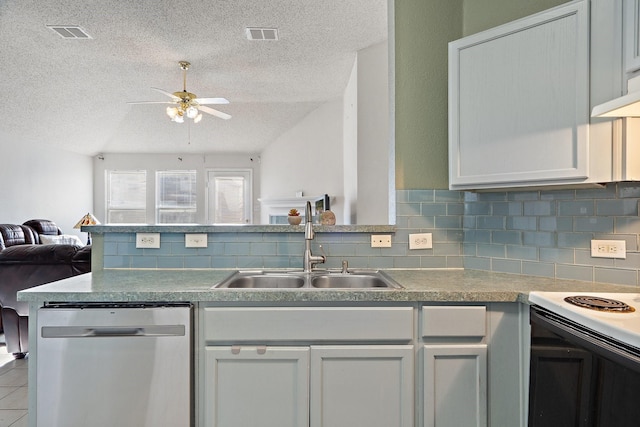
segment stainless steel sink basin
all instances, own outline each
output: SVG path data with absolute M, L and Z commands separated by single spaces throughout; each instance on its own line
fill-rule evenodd
M 373 273 L 365 273 L 344 274 L 340 273 L 334 274 L 324 274 L 312 276 L 310 281 L 313 288 L 347 288 L 351 289 L 362 288 L 396 288 L 400 286 L 391 281 L 388 277 L 384 276 L 378 271 Z
M 271 273 L 257 272 L 253 273 L 247 272 L 236 272 L 215 287 L 219 288 L 302 288 L 305 284 L 305 278 L 297 275 L 293 275 L 285 273 Z
M 305 273 L 298 271 L 236 271 L 213 288 L 246 289 L 291 289 L 302 288 L 319 290 L 324 289 L 397 289 L 402 287 L 382 272 L 373 270 L 360 270 L 347 273 L 335 272 L 327 270 L 320 270 L 310 273 Z

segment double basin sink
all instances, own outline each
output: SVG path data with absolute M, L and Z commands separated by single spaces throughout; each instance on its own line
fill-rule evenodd
M 235 272 L 213 288 L 244 289 L 298 289 L 302 288 L 313 289 L 399 289 L 403 287 L 396 282 L 383 272 L 375 270 L 355 270 L 345 273 L 326 270 L 317 270 L 310 273 L 306 273 L 299 271 L 239 271 Z

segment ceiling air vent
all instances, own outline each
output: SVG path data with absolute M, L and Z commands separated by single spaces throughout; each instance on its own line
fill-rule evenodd
M 245 28 L 246 35 L 248 40 L 255 40 L 274 41 L 278 40 L 278 32 L 276 28 L 266 28 L 250 27 Z
M 92 37 L 85 32 L 82 28 L 78 26 L 62 25 L 47 25 L 48 29 L 49 28 L 60 36 L 65 39 L 91 39 Z

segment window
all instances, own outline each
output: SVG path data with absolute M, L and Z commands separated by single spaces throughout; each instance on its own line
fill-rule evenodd
M 106 213 L 107 223 L 146 223 L 146 171 L 142 170 L 136 170 L 132 171 L 107 171 L 107 215 Z
M 157 190 L 156 205 L 156 215 L 157 223 L 196 223 L 197 204 L 196 199 L 197 195 L 196 188 L 196 170 L 181 170 L 179 171 L 157 171 L 156 176 L 156 186 Z
M 208 207 L 208 222 L 216 224 L 248 224 L 252 223 L 252 218 L 251 214 L 252 210 L 251 202 L 252 194 L 252 171 L 249 169 L 217 169 L 208 171 L 208 183 L 207 187 Z

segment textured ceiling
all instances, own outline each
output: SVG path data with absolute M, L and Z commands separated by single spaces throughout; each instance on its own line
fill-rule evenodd
M 341 96 L 354 60 L 356 51 L 387 39 L 387 0 L 213 0 L 207 1 L 173 0 L 100 1 L 92 0 L 22 0 L 0 2 L 0 90 L 3 100 L 0 104 L 0 139 L 45 144 L 89 155 L 112 152 L 145 152 L 166 153 L 189 152 L 257 152 L 324 101 Z M 182 90 L 182 72 L 177 63 L 186 59 L 192 64 L 187 76 L 187 89 L 200 97 L 226 97 L 231 104 L 213 107 L 234 116 L 227 121 L 206 115 L 199 124 L 171 123 L 164 113 L 165 105 L 128 105 L 126 101 L 166 101 L 166 97 L 150 88 L 157 87 L 170 92 Z M 46 25 L 79 25 L 91 36 L 91 40 L 65 40 Z M 278 29 L 280 41 L 248 41 L 245 35 L 245 27 L 274 27 Z

